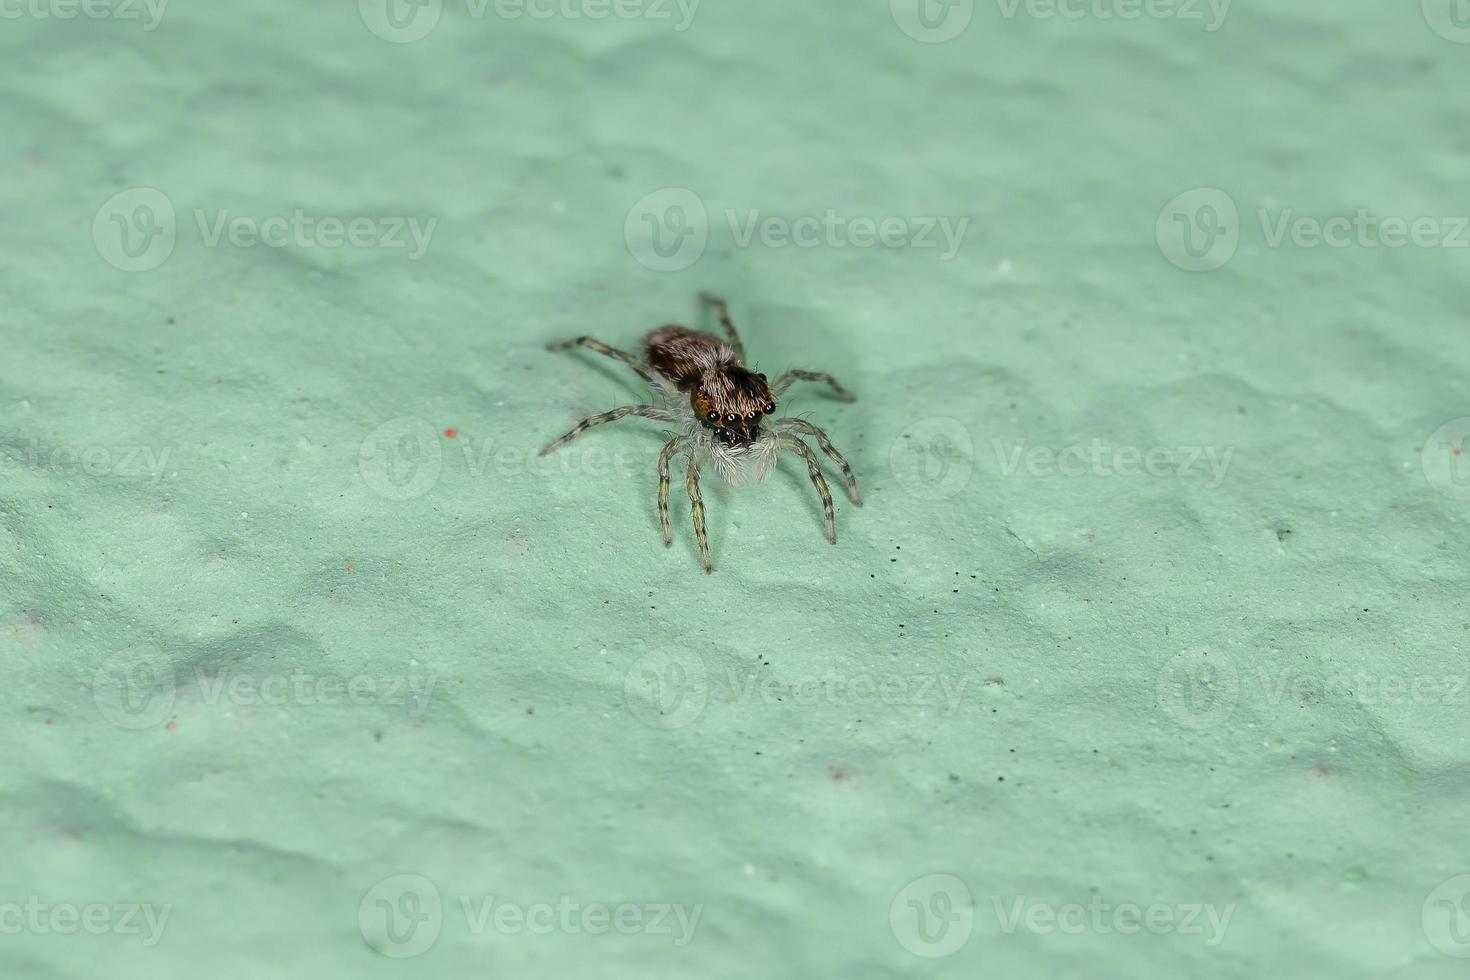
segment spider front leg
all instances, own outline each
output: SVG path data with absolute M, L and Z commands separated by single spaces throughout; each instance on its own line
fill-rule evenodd
M 782 446 L 802 456 L 806 462 L 810 478 L 821 500 L 824 509 L 826 535 L 830 543 L 837 544 L 834 504 L 827 482 L 821 472 L 820 465 L 815 453 L 801 440 L 793 436 L 786 436 L 781 441 Z
M 661 528 L 666 547 L 672 547 L 673 533 L 669 513 L 669 497 L 671 485 L 670 464 L 672 457 L 683 450 L 688 437 L 678 436 L 666 443 L 658 459 L 659 486 L 658 491 L 658 511 Z
M 841 386 L 830 374 L 800 370 L 790 370 L 771 386 L 772 397 L 779 397 L 793 384 L 797 381 L 823 382 L 830 386 L 835 397 L 844 402 L 852 402 L 856 400 L 856 395 Z
M 707 292 L 702 292 L 699 297 L 702 302 L 714 309 L 719 320 L 736 355 L 737 362 L 743 364 L 745 359 L 743 344 L 728 312 L 728 307 L 725 301 Z
M 607 412 L 581 419 L 565 434 L 547 445 L 538 454 L 544 456 L 558 449 L 591 428 L 616 421 L 631 415 L 663 421 L 671 421 L 672 417 L 666 408 L 650 405 L 622 406 Z
M 556 352 L 569 350 L 579 346 L 584 347 L 625 363 L 635 371 L 648 384 L 657 386 L 656 380 L 645 364 L 631 353 L 612 347 L 589 336 L 582 336 L 568 340 L 549 343 L 546 350 Z
M 705 522 L 704 508 L 699 483 L 699 475 L 702 462 L 697 453 L 692 453 L 687 470 L 686 486 L 691 502 L 691 512 L 702 564 L 706 573 L 712 573 L 714 569 Z
M 780 429 L 794 429 L 808 434 L 816 438 L 821 449 L 841 470 L 850 498 L 855 506 L 861 507 L 863 503 L 860 491 L 851 468 L 843 455 L 835 449 L 825 431 L 802 419 L 796 418 L 779 419 L 776 424 Z

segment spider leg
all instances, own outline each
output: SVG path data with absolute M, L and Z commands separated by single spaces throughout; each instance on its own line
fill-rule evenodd
M 702 564 L 707 574 L 713 572 L 714 568 L 710 551 L 705 521 L 704 508 L 699 482 L 699 476 L 701 461 L 697 453 L 691 453 L 687 471 L 686 485 L 691 501 L 692 517 Z
M 772 396 L 778 397 L 797 381 L 823 382 L 830 386 L 835 397 L 844 402 L 851 402 L 856 400 L 856 395 L 841 386 L 830 374 L 800 370 L 790 370 L 771 386 Z
M 659 486 L 658 491 L 658 511 L 661 528 L 666 547 L 671 547 L 673 539 L 673 533 L 669 513 L 669 497 L 671 485 L 670 462 L 673 456 L 682 451 L 688 438 L 680 435 L 666 443 L 658 459 Z
M 802 419 L 796 418 L 779 419 L 776 425 L 781 429 L 794 429 L 812 436 L 816 439 L 822 451 L 840 468 L 851 499 L 855 506 L 862 506 L 862 497 L 852 470 L 845 458 L 832 444 L 826 432 L 820 428 Z
M 820 464 L 815 454 L 802 440 L 793 436 L 785 436 L 781 441 L 782 446 L 802 456 L 806 462 L 810 478 L 822 502 L 824 512 L 826 535 L 830 543 L 835 545 L 837 541 L 833 500 L 827 483 L 821 472 Z
M 547 345 L 548 351 L 565 351 L 581 346 L 623 362 L 633 369 L 646 382 L 657 387 L 657 381 L 646 365 L 631 353 L 610 346 L 589 336 L 582 336 L 570 340 L 554 342 Z
M 699 298 L 704 304 L 713 308 L 719 320 L 736 355 L 737 363 L 743 364 L 745 359 L 743 344 L 728 312 L 728 308 L 725 301 L 707 292 L 701 292 Z
M 560 448 L 591 428 L 616 421 L 631 415 L 664 421 L 673 421 L 668 410 L 660 406 L 646 405 L 630 405 L 616 408 L 610 411 L 580 419 L 567 433 L 550 443 L 541 450 L 539 455 L 544 456 Z

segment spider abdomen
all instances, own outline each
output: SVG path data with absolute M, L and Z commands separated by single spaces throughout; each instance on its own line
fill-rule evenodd
M 682 390 L 693 388 L 709 373 L 737 363 L 735 352 L 731 346 L 712 335 L 677 325 L 663 326 L 644 337 L 645 359 L 651 367 L 674 382 Z

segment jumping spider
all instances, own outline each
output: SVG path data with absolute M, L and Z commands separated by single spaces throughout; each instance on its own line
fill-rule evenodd
M 824 454 L 839 467 L 854 506 L 863 504 L 851 467 L 821 429 L 798 417 L 772 418 L 778 398 L 796 381 L 825 382 L 839 400 L 850 402 L 856 398 L 828 374 L 793 369 L 768 386 L 766 375 L 746 368 L 743 346 L 723 300 L 702 292 L 700 301 L 715 311 L 727 336 L 724 341 L 710 334 L 675 325 L 661 327 L 642 338 L 642 359 L 586 336 L 547 345 L 552 352 L 585 347 L 628 364 L 658 394 L 660 404 L 627 405 L 579 420 L 571 430 L 541 450 L 544 457 L 593 427 L 633 416 L 674 424 L 684 430 L 666 442 L 658 459 L 658 512 L 666 548 L 674 538 L 669 517 L 670 463 L 676 457 L 687 456 L 686 483 L 701 560 L 706 573 L 713 571 L 699 480 L 702 466 L 709 460 L 726 483 L 736 487 L 744 482 L 748 463 L 757 482 L 767 480 L 782 450 L 801 455 L 824 508 L 826 537 L 837 544 L 833 500 L 816 454 L 797 434 L 813 437 Z

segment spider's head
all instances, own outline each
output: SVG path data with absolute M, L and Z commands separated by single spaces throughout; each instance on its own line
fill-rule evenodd
M 760 421 L 775 411 L 775 405 L 764 374 L 753 373 L 740 366 L 726 366 L 707 373 L 700 383 L 691 393 L 691 404 L 696 417 L 705 428 L 711 430 L 716 440 L 730 448 L 746 448 L 760 438 Z

